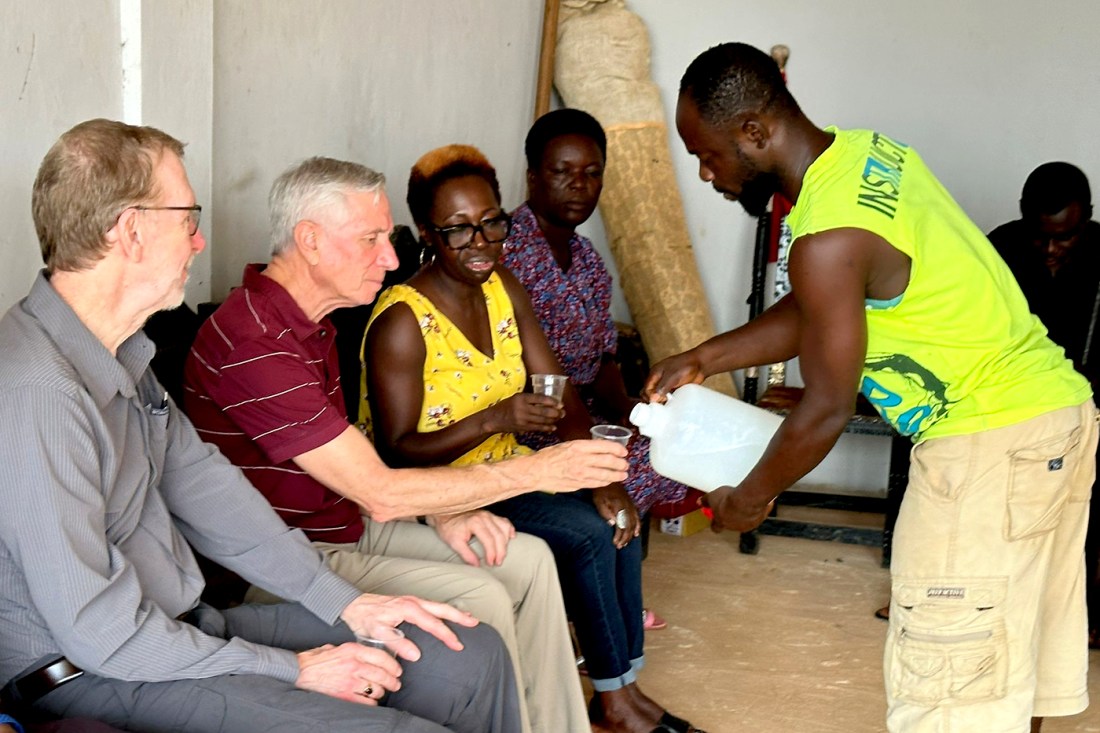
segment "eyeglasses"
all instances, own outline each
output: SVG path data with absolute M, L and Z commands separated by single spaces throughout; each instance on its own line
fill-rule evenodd
M 155 211 L 159 210 L 180 211 L 187 211 L 189 223 L 189 235 L 193 237 L 197 234 L 199 228 L 201 217 L 202 207 L 198 204 L 190 206 L 137 206 L 131 207 L 137 210 L 144 211 Z
M 445 245 L 452 250 L 461 250 L 471 246 L 477 233 L 480 233 L 486 243 L 496 243 L 504 241 L 510 234 L 512 223 L 511 217 L 504 212 L 496 216 L 484 219 L 478 224 L 460 224 L 443 227 L 431 225 L 432 230 L 441 236 Z

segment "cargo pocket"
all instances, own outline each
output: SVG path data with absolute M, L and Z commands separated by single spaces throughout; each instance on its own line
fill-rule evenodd
M 1052 530 L 1057 526 L 1067 497 L 1066 486 L 1073 478 L 1078 469 L 1068 458 L 1080 441 L 1080 427 L 1069 432 L 1047 440 L 1038 445 L 1010 453 L 1008 499 L 1004 525 L 1005 540 L 1012 541 L 1034 537 Z
M 995 579 L 935 579 L 895 583 L 894 595 L 893 641 L 889 658 L 888 683 L 894 700 L 925 706 L 961 705 L 995 700 L 1004 697 L 1007 679 L 1006 640 L 1003 619 L 1004 581 Z

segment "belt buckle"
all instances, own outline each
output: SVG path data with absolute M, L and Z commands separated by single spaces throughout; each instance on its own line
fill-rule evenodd
M 6 705 L 28 707 L 42 697 L 63 685 L 83 675 L 84 671 L 73 665 L 67 658 L 63 657 L 28 673 L 8 683 L 0 693 L 0 697 Z

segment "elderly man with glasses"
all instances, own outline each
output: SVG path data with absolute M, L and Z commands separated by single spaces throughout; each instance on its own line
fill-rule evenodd
M 577 441 L 492 466 L 395 470 L 386 466 L 363 434 L 348 422 L 329 313 L 338 308 L 372 303 L 386 274 L 399 264 L 389 237 L 394 227 L 381 175 L 357 163 L 314 157 L 288 168 L 274 183 L 269 200 L 273 257 L 267 266 L 249 265 L 242 283 L 201 328 L 185 367 L 185 408 L 201 434 L 241 468 L 289 525 L 302 529 L 325 556 L 332 570 L 367 593 L 408 593 L 453 604 L 499 630 L 510 652 L 525 696 L 523 731 L 589 731 L 553 557 L 542 540 L 516 533 L 509 523 L 477 508 L 530 491 L 558 492 L 598 486 L 625 478 L 625 451 L 604 441 Z M 507 221 L 484 223 L 489 235 L 507 236 Z M 266 596 L 254 587 L 247 597 L 253 601 Z M 459 244 L 470 232 L 449 233 Z
M 0 319 L 0 459 L 10 468 L 0 490 L 0 702 L 21 716 L 89 717 L 134 730 L 236 731 L 302 730 L 509 733 L 519 726 L 519 702 L 507 653 L 496 632 L 453 607 L 415 598 L 364 594 L 331 572 L 301 532 L 290 530 L 236 468 L 201 440 L 148 369 L 154 346 L 139 330 L 151 313 L 181 304 L 191 261 L 205 246 L 180 142 L 157 129 L 95 119 L 70 129 L 47 153 L 34 184 L 32 208 L 45 266 L 28 295 Z M 199 601 L 205 584 L 189 544 L 205 556 L 292 602 L 218 610 Z M 407 637 L 393 647 L 396 654 L 354 643 L 356 635 L 372 635 L 399 624 Z

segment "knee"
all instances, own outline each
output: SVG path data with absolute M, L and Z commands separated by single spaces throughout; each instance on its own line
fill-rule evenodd
M 474 680 L 476 690 L 492 689 L 503 681 L 512 680 L 512 666 L 510 657 L 501 635 L 489 624 L 480 624 L 474 627 L 453 627 L 464 647 L 462 652 L 455 656 L 462 675 Z
M 506 563 L 511 562 L 521 568 L 529 569 L 532 574 L 546 568 L 554 568 L 554 556 L 548 544 L 539 537 L 522 532 L 517 532 L 516 536 L 509 542 Z
M 514 602 L 505 584 L 488 573 L 484 573 L 483 582 L 474 589 L 469 589 L 459 597 L 454 598 L 451 602 L 455 607 L 470 613 L 481 622 L 492 625 L 498 629 L 511 633 L 514 614 Z

